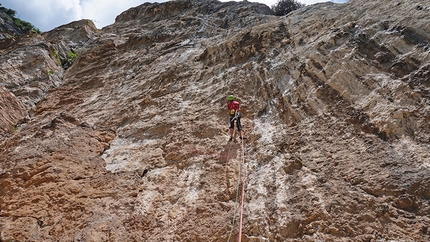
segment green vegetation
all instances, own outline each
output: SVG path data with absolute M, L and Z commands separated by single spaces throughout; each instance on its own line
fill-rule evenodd
M 9 128 L 10 133 L 14 133 L 18 131 L 18 127 L 15 125 L 11 125 Z
M 51 52 L 51 57 L 55 60 L 57 65 L 61 65 L 61 61 L 60 59 L 58 50 L 53 50 L 55 51 Z
M 272 6 L 272 11 L 278 16 L 282 16 L 286 15 L 291 12 L 305 6 L 305 4 L 303 4 L 295 0 L 279 0 L 276 4 Z
M 67 62 L 70 66 L 73 63 L 78 56 L 78 53 L 75 53 L 72 49 L 68 51 L 67 56 Z
M 30 31 L 41 34 L 40 33 L 42 32 L 40 30 L 36 28 L 30 23 L 17 18 L 13 18 L 14 24 L 21 29 L 25 31 Z
M 16 17 L 16 11 L 11 9 L 10 9 L 3 7 L 0 3 L 0 10 L 4 11 L 12 20 L 16 26 L 25 32 L 31 31 L 39 34 L 42 32 L 37 28 L 36 28 L 30 23 L 22 20 Z
M 7 15 L 12 16 L 10 17 L 15 17 L 16 13 L 16 11 L 11 9 L 3 8 Z

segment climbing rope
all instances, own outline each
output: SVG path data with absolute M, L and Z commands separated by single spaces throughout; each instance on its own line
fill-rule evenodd
M 239 195 L 239 188 L 242 181 L 242 190 L 240 206 L 241 208 L 240 213 L 239 234 L 239 240 L 237 241 L 241 242 L 242 227 L 243 221 L 243 213 L 244 193 L 244 187 L 246 179 L 246 170 L 244 175 L 241 174 L 243 174 L 242 170 L 244 169 L 244 141 L 245 140 L 241 139 L 241 161 L 239 170 L 238 183 L 236 190 L 235 206 L 233 216 L 232 225 L 227 242 L 230 242 L 231 237 L 235 226 Z M 227 170 L 228 159 L 229 161 L 229 156 L 230 148 L 227 156 L 226 168 Z M 227 178 L 227 172 L 226 174 L 226 180 Z M 231 144 L 230 147 L 231 149 Z
M 238 242 L 241 242 L 242 231 L 243 223 L 243 216 L 244 200 L 245 190 L 246 174 L 246 170 L 245 168 L 242 176 L 242 187 L 241 202 L 240 206 L 241 206 L 240 214 L 239 233 L 239 237 Z M 241 170 L 246 167 L 245 166 L 244 161 L 245 161 L 244 156 L 244 142 L 242 138 L 242 144 L 241 151 L 242 149 L 241 156 L 242 157 Z
M 241 175 L 242 165 L 241 163 L 240 166 L 238 180 L 238 184 L 236 188 L 235 205 L 233 215 L 232 225 L 227 242 L 231 242 L 230 241 L 235 225 L 236 221 L 237 207 L 239 196 L 239 191 Z

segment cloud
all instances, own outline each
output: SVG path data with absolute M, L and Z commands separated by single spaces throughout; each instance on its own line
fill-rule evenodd
M 100 28 L 114 23 L 115 18 L 121 13 L 130 8 L 140 5 L 145 2 L 141 0 L 124 0 L 120 1 L 116 0 L 83 0 L 81 4 L 83 9 L 82 18 L 94 20 L 93 21 L 99 29 Z M 164 2 L 162 1 L 151 1 L 154 2 Z
M 43 31 L 51 29 L 58 26 L 72 21 L 80 18 L 81 16 L 82 10 L 79 3 L 79 0 L 46 0 L 42 1 L 36 0 L 2 0 L 2 5 L 7 8 L 14 9 L 17 13 L 16 17 L 28 22 L 32 23 L 36 27 Z
M 17 17 L 23 20 L 31 23 L 42 31 L 48 31 L 56 27 L 81 19 L 89 19 L 93 20 L 98 28 L 114 23 L 115 17 L 124 11 L 132 7 L 137 6 L 146 2 L 163 2 L 167 0 L 152 1 L 134 0 L 59 0 L 2 0 L 2 5 L 7 8 L 14 9 L 17 13 Z
M 99 29 L 113 23 L 116 17 L 116 16 L 128 9 L 139 5 L 145 2 L 164 2 L 167 0 L 144 1 L 146 0 L 42 0 L 2 0 L 1 2 L 4 7 L 12 9 L 17 12 L 17 17 L 25 21 L 29 22 L 42 31 L 48 31 L 67 23 L 82 19 L 89 19 L 93 21 Z M 278 2 L 278 0 L 250 0 L 250 2 L 260 2 L 265 4 L 270 7 Z M 299 2 L 307 4 L 307 5 L 326 1 L 328 0 L 299 0 Z M 345 2 L 348 0 L 333 0 L 333 2 Z M 232 0 L 220 0 L 226 2 Z

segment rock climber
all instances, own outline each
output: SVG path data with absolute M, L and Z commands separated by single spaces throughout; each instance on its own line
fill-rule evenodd
M 230 128 L 229 126 L 230 134 L 230 140 L 228 141 L 232 141 L 234 138 L 234 124 L 236 120 L 236 125 L 240 135 L 240 139 L 245 139 L 240 121 L 240 117 L 241 117 L 239 110 L 240 112 L 240 105 L 238 101 L 235 101 L 235 97 L 233 95 L 229 95 L 228 97 L 228 101 L 227 106 L 229 111 L 230 119 Z

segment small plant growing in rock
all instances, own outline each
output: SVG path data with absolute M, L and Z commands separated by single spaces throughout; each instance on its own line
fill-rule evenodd
M 61 61 L 58 50 L 54 50 L 52 54 L 51 54 L 53 59 L 55 60 L 57 65 L 61 65 Z
M 272 6 L 272 11 L 278 16 L 282 16 L 286 15 L 291 12 L 305 6 L 305 4 L 303 4 L 295 0 L 279 0 L 276 4 Z
M 67 54 L 67 62 L 69 66 L 71 66 L 78 56 L 79 55 L 72 50 L 69 50 Z
M 14 133 L 18 131 L 18 127 L 16 126 L 10 126 L 9 131 L 10 129 L 10 133 Z

